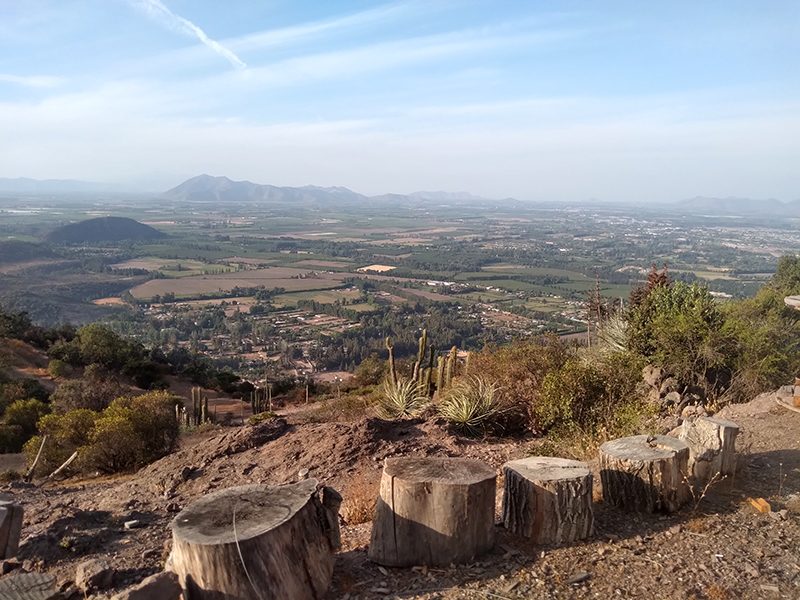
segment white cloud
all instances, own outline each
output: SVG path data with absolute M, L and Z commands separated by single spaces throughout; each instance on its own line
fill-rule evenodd
M 59 86 L 63 83 L 63 79 L 58 77 L 46 76 L 22 76 L 0 73 L 0 82 L 13 83 L 27 87 L 44 88 L 51 88 Z
M 176 31 L 195 37 L 218 54 L 226 59 L 235 67 L 239 69 L 246 69 L 246 64 L 233 52 L 216 41 L 208 37 L 204 31 L 192 22 L 174 13 L 159 0 L 130 0 L 135 6 L 144 10 L 146 14 L 155 20 Z

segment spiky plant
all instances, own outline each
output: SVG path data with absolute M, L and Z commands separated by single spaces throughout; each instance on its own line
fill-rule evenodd
M 384 382 L 380 399 L 378 403 L 378 413 L 381 418 L 391 419 L 414 416 L 422 412 L 428 405 L 430 401 L 425 389 L 418 382 L 400 377 L 395 384 L 390 377 Z
M 454 427 L 467 435 L 478 436 L 485 434 L 489 429 L 497 424 L 498 417 L 503 412 L 499 404 L 499 386 L 480 377 L 468 377 L 457 380 L 448 390 L 437 407 L 439 415 L 446 420 Z

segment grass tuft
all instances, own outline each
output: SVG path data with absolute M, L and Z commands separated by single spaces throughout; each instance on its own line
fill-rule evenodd
M 499 405 L 499 386 L 479 377 L 469 377 L 457 381 L 452 387 L 448 389 L 437 408 L 439 415 L 450 423 L 455 428 L 465 434 L 477 437 L 486 433 L 497 425 L 497 421 L 502 411 Z
M 395 384 L 388 380 L 384 383 L 378 405 L 378 415 L 382 418 L 391 419 L 414 416 L 423 412 L 430 402 L 428 395 L 424 392 L 417 382 L 402 378 Z

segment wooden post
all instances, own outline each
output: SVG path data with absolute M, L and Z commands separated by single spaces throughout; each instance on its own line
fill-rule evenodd
M 5 501 L 0 503 L 0 559 L 8 559 L 16 556 L 21 536 L 24 514 L 24 510 L 21 505 Z
M 506 463 L 503 467 L 504 475 L 504 491 L 502 507 L 503 521 L 506 529 L 519 536 L 528 538 L 538 544 L 563 544 L 587 538 L 593 533 L 593 518 L 592 475 L 586 463 L 567 459 L 546 457 L 532 457 Z
M 653 513 L 657 511 L 672 512 L 678 510 L 690 497 L 688 478 L 689 447 L 685 442 L 673 437 L 659 435 L 653 436 L 639 435 L 606 442 L 600 447 L 599 458 L 604 500 L 610 504 L 627 510 Z
M 417 565 L 447 566 L 453 563 L 466 563 L 490 550 L 493 545 L 496 472 L 490 467 L 479 460 L 452 458 L 404 458 L 386 458 L 380 488 L 380 494 L 373 523 L 369 553 L 370 560 L 387 566 L 404 567 Z
M 268 598 L 287 600 L 320 600 L 326 593 L 333 573 L 334 553 L 338 546 L 338 514 L 332 514 L 337 507 L 337 494 L 328 492 L 325 504 L 319 500 L 317 480 L 307 479 L 294 484 L 282 486 L 248 485 L 216 491 L 189 505 L 172 521 L 173 545 L 169 569 L 178 574 L 186 597 L 191 600 L 264 600 Z
M 690 453 L 688 467 L 690 476 L 699 483 L 708 481 L 717 474 L 724 476 L 734 474 L 736 465 L 735 456 L 735 441 L 740 428 L 734 422 L 708 417 L 701 417 L 693 421 L 684 420 L 678 437 L 689 445 Z

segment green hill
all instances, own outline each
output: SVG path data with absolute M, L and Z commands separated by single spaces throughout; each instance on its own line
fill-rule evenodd
M 62 226 L 52 231 L 47 235 L 46 240 L 53 243 L 76 243 L 150 239 L 160 239 L 168 237 L 166 234 L 154 228 L 129 218 L 119 217 L 102 217 Z

